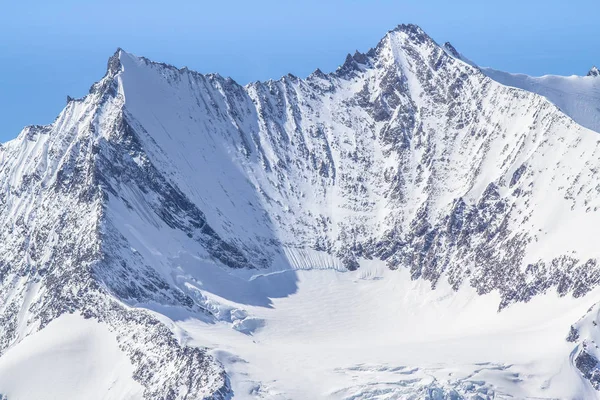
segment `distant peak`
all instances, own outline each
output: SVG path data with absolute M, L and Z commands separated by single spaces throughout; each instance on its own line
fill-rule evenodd
M 122 67 L 121 58 L 123 53 L 125 53 L 121 48 L 117 48 L 114 54 L 108 59 L 106 72 L 104 76 L 101 80 L 97 82 L 92 85 L 89 91 L 90 94 L 95 93 L 104 93 L 111 85 L 110 81 L 121 71 Z M 67 102 L 71 101 L 68 98 Z
M 121 67 L 121 63 L 120 59 L 123 52 L 123 51 L 119 46 L 115 52 L 109 59 L 107 65 L 107 75 L 116 75 L 120 69 Z
M 593 66 L 589 71 L 587 74 L 587 76 L 596 77 L 600 77 L 600 71 L 597 66 Z
M 326 79 L 326 74 L 322 72 L 323 71 L 319 68 L 317 68 L 314 72 L 309 75 L 309 77 L 317 77 L 322 79 Z
M 393 31 L 398 32 L 403 32 L 411 34 L 420 35 L 426 35 L 425 33 L 418 25 L 414 24 L 401 24 L 396 27 Z
M 428 42 L 434 42 L 432 38 L 422 29 L 418 26 L 414 24 L 401 24 L 388 33 L 401 33 L 405 34 L 408 40 L 416 44 L 422 44 Z
M 356 50 L 353 56 L 353 58 L 357 63 L 362 64 L 368 64 L 368 57 L 364 54 Z
M 108 59 L 107 68 L 107 74 L 115 75 L 121 70 L 123 63 L 124 59 L 144 60 L 147 62 L 152 62 L 144 57 L 139 57 L 125 50 L 120 47 L 118 47 L 113 55 Z
M 337 73 L 339 75 L 348 77 L 361 70 L 361 65 L 369 65 L 369 59 L 367 54 L 364 54 L 356 50 L 354 54 L 355 55 L 347 54 L 344 64 L 338 68 Z
M 361 68 L 359 68 L 357 63 L 351 54 L 347 54 L 345 61 L 336 71 L 336 72 L 339 76 L 343 76 L 347 77 L 354 76 L 355 72 L 359 70 Z
M 467 58 L 462 54 L 449 42 L 445 42 L 443 46 L 442 45 L 443 49 L 447 54 L 456 59 L 464 62 L 468 64 L 473 67 L 478 68 L 478 67 L 474 62 Z
M 443 47 L 449 54 L 456 58 L 461 58 L 461 56 L 459 52 L 456 49 L 450 42 L 446 42 Z

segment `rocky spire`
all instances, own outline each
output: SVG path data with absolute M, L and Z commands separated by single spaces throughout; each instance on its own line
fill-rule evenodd
M 456 58 L 461 58 L 461 56 L 459 52 L 456 49 L 450 42 L 446 42 L 443 47 L 449 54 Z

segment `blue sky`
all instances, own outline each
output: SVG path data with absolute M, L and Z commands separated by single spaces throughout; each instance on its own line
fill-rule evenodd
M 459 51 L 479 64 L 509 71 L 533 74 L 585 74 L 593 64 L 600 64 L 600 11 L 596 1 L 571 0 L 431 1 L 286 0 L 222 1 L 179 0 L 170 5 L 163 1 L 149 0 L 59 0 L 49 1 L 35 0 L 5 1 L 0 2 L 0 141 L 11 139 L 26 125 L 51 123 L 64 106 L 67 96 L 80 97 L 103 75 L 108 57 L 119 47 L 138 55 L 203 72 L 216 72 L 232 77 L 240 83 L 279 77 L 289 72 L 304 77 L 318 67 L 325 71 L 334 70 L 344 59 L 346 54 L 357 49 L 363 51 L 375 46 L 386 31 L 401 23 L 417 23 L 439 43 L 451 41 Z

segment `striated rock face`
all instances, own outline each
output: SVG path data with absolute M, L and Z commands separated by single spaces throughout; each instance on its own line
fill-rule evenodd
M 184 307 L 209 319 L 217 318 L 199 293 L 187 285 L 190 270 L 209 262 L 226 268 L 283 269 L 291 267 L 286 249 L 311 249 L 330 254 L 349 269 L 359 268 L 361 258 L 385 260 L 391 269 L 409 268 L 414 279 L 427 279 L 433 286 L 446 279 L 455 287 L 471 284 L 480 294 L 499 291 L 503 307 L 551 289 L 580 297 L 599 283 L 598 251 L 592 239 L 600 230 L 598 170 L 600 166 L 600 141 L 596 133 L 581 127 L 541 96 L 499 84 L 451 54 L 414 25 L 402 25 L 387 34 L 374 49 L 350 56 L 334 74 L 317 71 L 304 80 L 290 75 L 277 80 L 240 86 L 230 79 L 160 64 L 119 51 L 109 60 L 107 74 L 84 99 L 71 99 L 53 125 L 29 127 L 0 150 L 0 353 L 63 313 L 77 312 L 105 323 L 118 335 L 121 348 L 130 356 L 148 398 L 227 398 L 230 391 L 223 368 L 203 349 L 185 347 L 153 314 L 131 306 L 149 303 Z M 581 371 L 588 375 L 593 362 L 581 355 Z

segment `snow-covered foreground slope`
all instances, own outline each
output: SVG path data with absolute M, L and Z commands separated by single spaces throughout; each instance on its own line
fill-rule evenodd
M 598 289 L 580 299 L 558 297 L 555 293 L 539 296 L 528 303 L 520 303 L 497 313 L 498 296 L 493 294 L 481 296 L 466 287 L 457 293 L 447 286 L 432 290 L 423 280 L 412 281 L 407 271 L 391 271 L 382 263 L 364 261 L 358 271 L 312 270 L 288 271 L 256 277 L 246 285 L 265 293 L 291 281 L 297 285 L 296 292 L 287 298 L 274 298 L 270 308 L 228 301 L 229 294 L 209 295 L 212 301 L 238 310 L 242 308 L 259 322 L 251 335 L 234 330 L 228 322 L 208 322 L 187 311 L 175 308 L 150 306 L 185 345 L 209 347 L 213 356 L 223 364 L 231 380 L 232 397 L 236 399 L 383 399 L 493 398 L 580 399 L 598 398 L 597 393 L 574 366 L 574 345 L 566 340 L 569 325 L 600 299 Z M 127 358 L 120 354 L 113 336 L 97 322 L 68 315 L 57 318 L 46 328 L 24 340 L 0 358 L 0 385 L 8 399 L 78 399 L 85 392 L 86 398 L 127 399 L 139 398 L 141 389 L 131 378 L 132 368 L 127 366 Z
M 60 317 L 53 321 L 44 329 L 26 338 L 6 352 L 0 359 L 0 383 L 1 393 L 9 399 L 67 399 L 81 397 L 88 399 L 141 399 L 143 390 L 140 384 L 133 379 L 133 370 L 129 358 L 119 349 L 116 337 L 102 324 L 73 314 Z
M 55 371 L 73 378 L 55 388 L 62 398 L 79 398 L 77 378 L 97 381 L 100 398 L 141 396 L 148 399 L 245 398 L 456 398 L 478 396 L 594 398 L 600 385 L 594 316 L 600 278 L 598 263 L 600 142 L 598 133 L 580 126 L 540 94 L 502 85 L 439 46 L 415 25 L 402 25 L 387 34 L 375 48 L 349 57 L 335 73 L 316 71 L 305 80 L 289 75 L 278 80 L 241 86 L 229 79 L 155 63 L 120 50 L 110 59 L 105 77 L 82 99 L 70 100 L 53 125 L 30 127 L 0 148 L 0 368 L 10 369 L 14 378 L 0 381 L 0 391 L 11 399 L 28 397 L 22 372 L 30 368 L 29 357 L 45 360 L 44 343 L 52 343 L 53 331 L 72 320 L 77 329 L 56 346 L 70 348 L 94 342 L 120 351 L 107 357 L 121 372 L 112 384 L 102 365 L 80 376 L 58 362 Z M 50 375 L 33 379 L 43 392 Z M 97 352 L 83 350 L 72 357 L 92 358 Z

